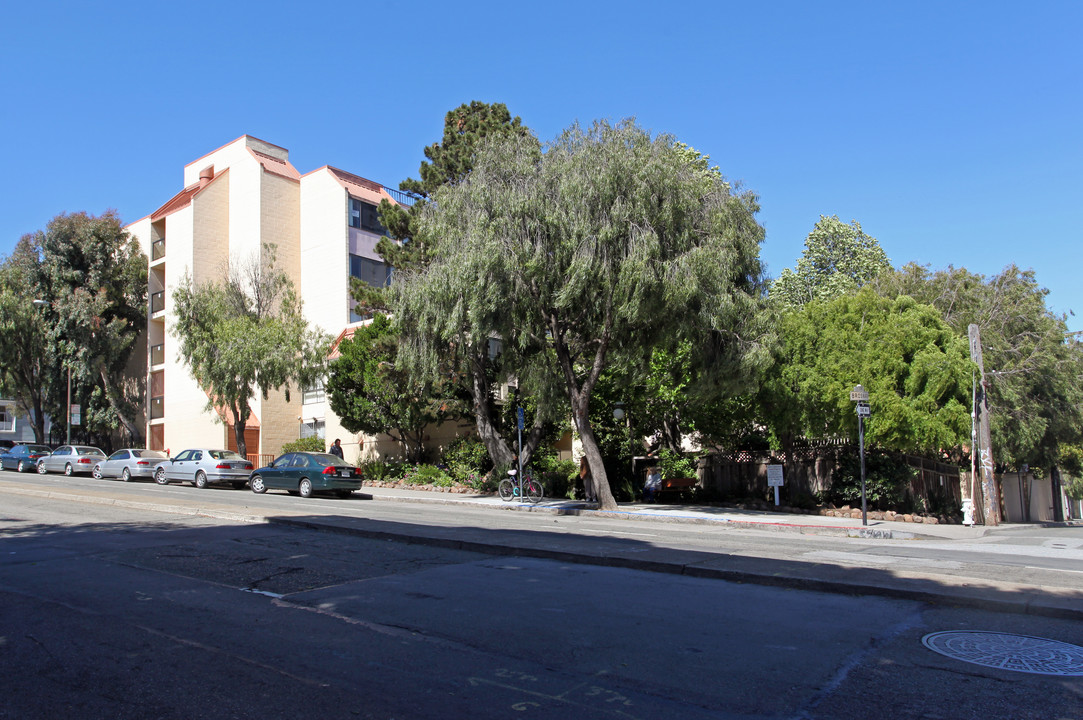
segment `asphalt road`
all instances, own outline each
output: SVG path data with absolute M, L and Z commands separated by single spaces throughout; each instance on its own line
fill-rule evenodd
M 0 718 L 261 718 L 290 716 L 388 718 L 1078 718 L 1083 717 L 1083 677 L 1038 675 L 989 668 L 931 653 L 920 641 L 929 633 L 950 630 L 1000 631 L 1083 645 L 1083 624 L 1054 618 L 977 611 L 888 598 L 840 595 L 478 552 L 110 505 L 6 493 L 0 483 L 0 666 L 5 688 Z M 401 505 L 349 500 L 344 504 L 383 514 Z M 589 520 L 500 512 L 516 522 Z M 190 496 L 194 489 L 142 486 L 144 492 L 171 490 Z M 278 495 L 282 513 L 302 501 Z M 253 497 L 224 490 L 215 495 L 234 501 Z M 798 536 L 784 541 L 824 543 L 831 539 Z

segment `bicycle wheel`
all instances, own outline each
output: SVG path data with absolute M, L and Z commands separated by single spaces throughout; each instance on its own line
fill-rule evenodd
M 511 480 L 505 479 L 500 481 L 498 488 L 499 496 L 503 501 L 507 502 L 513 499 L 514 495 L 514 485 Z
M 524 494 L 529 501 L 533 503 L 537 503 L 541 500 L 544 494 L 541 483 L 533 479 L 526 480 L 524 487 Z

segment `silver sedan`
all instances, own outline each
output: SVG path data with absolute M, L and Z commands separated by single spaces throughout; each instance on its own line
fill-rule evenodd
M 230 483 L 236 488 L 243 488 L 254 465 L 237 453 L 230 450 L 197 448 L 185 450 L 170 458 L 157 464 L 154 471 L 154 480 L 162 486 L 172 481 L 191 482 L 196 488 L 203 488 L 212 483 Z
M 38 462 L 37 468 L 39 473 L 44 475 L 50 472 L 62 472 L 68 476 L 78 473 L 90 474 L 95 464 L 105 458 L 105 453 L 96 447 L 64 445 L 58 448 L 48 455 L 41 458 Z
M 92 474 L 96 479 L 109 478 L 120 478 L 126 482 L 134 478 L 153 478 L 154 472 L 157 465 L 167 458 L 165 453 L 153 450 L 128 448 L 116 451 L 107 458 L 94 465 Z

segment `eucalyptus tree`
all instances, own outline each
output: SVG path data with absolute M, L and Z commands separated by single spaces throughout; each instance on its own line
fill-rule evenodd
M 58 363 L 58 357 L 49 349 L 47 329 L 41 309 L 35 305 L 34 300 L 42 301 L 39 279 L 40 258 L 35 237 L 29 234 L 21 239 L 11 255 L 0 264 L 0 358 L 0 393 L 13 399 L 22 412 L 30 419 L 36 442 L 45 443 L 44 420 L 50 388 L 50 380 L 56 373 L 52 370 Z
M 264 244 L 262 261 L 258 256 L 232 261 L 223 283 L 194 284 L 187 273 L 173 295 L 173 330 L 180 342 L 180 358 L 209 396 L 207 410 L 225 407 L 232 420 L 238 453 L 247 454 L 244 432 L 251 414 L 249 403 L 258 389 L 266 399 L 270 391 L 283 389 L 288 402 L 291 385 L 310 385 L 323 376 L 330 337 L 309 328 L 303 316 L 301 302 L 289 277 L 275 266 L 275 248 Z
M 641 362 L 653 347 L 676 347 L 686 339 L 710 350 L 716 371 L 750 382 L 767 357 L 768 328 L 764 320 L 765 285 L 758 253 L 764 230 L 756 221 L 757 201 L 751 192 L 738 192 L 719 178 L 709 180 L 675 148 L 672 136 L 653 137 L 630 120 L 614 125 L 599 121 L 589 128 L 573 126 L 539 153 L 534 142 L 518 137 L 502 138 L 483 147 L 468 178 L 439 190 L 419 221 L 420 231 L 442 238 L 428 270 L 401 275 L 392 303 L 405 328 L 418 327 L 411 320 L 420 316 L 440 320 L 432 308 L 442 308 L 449 317 L 468 317 L 472 341 L 496 336 L 512 351 L 546 364 L 559 376 L 604 509 L 616 507 L 589 418 L 592 393 L 601 373 L 611 364 Z M 404 337 L 418 366 L 431 366 L 439 354 L 428 328 Z M 462 329 L 454 320 L 434 334 L 449 337 Z
M 891 269 L 890 261 L 876 239 L 866 234 L 855 219 L 846 225 L 836 216 L 821 216 L 805 240 L 805 248 L 795 270 L 785 269 L 771 285 L 771 299 L 784 308 L 797 308 L 810 301 L 827 299 L 854 292 L 882 272 Z

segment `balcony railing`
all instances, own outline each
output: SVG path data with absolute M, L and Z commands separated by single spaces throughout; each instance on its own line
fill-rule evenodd
M 151 294 L 150 301 L 151 313 L 154 314 L 164 311 L 164 291 L 160 291 L 155 293 Z
M 150 352 L 150 357 L 151 365 L 154 366 L 164 364 L 164 344 L 159 344 L 151 347 Z
M 164 417 L 164 397 L 160 396 L 151 398 L 150 405 L 150 417 L 152 420 L 156 419 L 160 419 Z
M 254 468 L 259 468 L 268 466 L 276 457 L 272 454 L 248 453 L 245 458 L 253 464 Z
M 416 195 L 400 190 L 391 188 L 384 186 L 384 190 L 397 202 L 402 205 L 411 206 L 419 199 Z
M 152 245 L 151 261 L 155 261 L 164 257 L 166 252 L 165 239 L 164 238 L 153 241 Z

